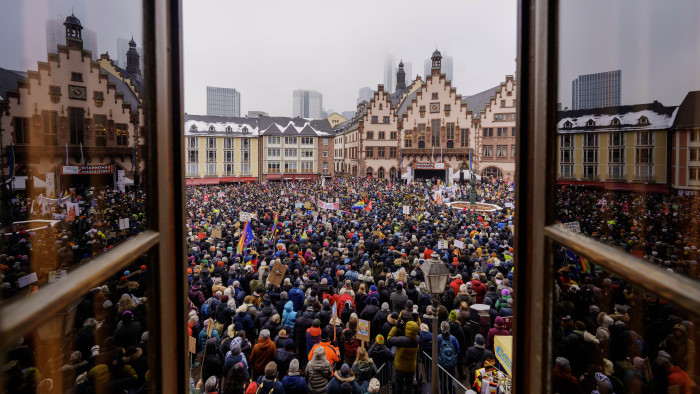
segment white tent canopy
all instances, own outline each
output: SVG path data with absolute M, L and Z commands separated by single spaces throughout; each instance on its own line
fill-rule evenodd
M 467 170 L 461 170 L 464 174 L 464 180 L 468 182 L 471 178 L 471 171 Z M 453 180 L 457 181 L 460 177 L 460 171 L 455 171 L 452 176 L 453 176 Z M 475 173 L 474 175 L 476 180 L 481 180 L 481 176 L 480 176 Z

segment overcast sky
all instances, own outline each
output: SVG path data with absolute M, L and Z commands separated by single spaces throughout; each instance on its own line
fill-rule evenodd
M 359 89 L 366 86 L 376 89 L 383 81 L 384 62 L 388 54 L 413 63 L 413 74 L 423 73 L 423 63 L 437 47 L 444 54 L 454 57 L 454 85 L 459 94 L 468 95 L 496 86 L 509 74 L 514 74 L 516 53 L 516 1 L 381 1 L 371 0 L 335 1 L 213 1 L 183 0 L 185 108 L 188 113 L 206 114 L 206 86 L 237 88 L 241 93 L 241 112 L 260 110 L 283 116 L 292 116 L 292 91 L 296 89 L 313 89 L 322 93 L 324 107 L 338 112 L 354 110 Z
M 390 1 L 358 0 L 342 2 L 332 1 L 217 1 L 183 0 L 185 108 L 188 113 L 206 114 L 206 85 L 238 88 L 242 96 L 242 113 L 252 110 L 263 110 L 275 115 L 291 115 L 293 89 L 314 89 L 324 94 L 324 108 L 339 111 L 354 110 L 359 88 L 368 86 L 374 89 L 383 81 L 384 63 L 388 55 L 413 63 L 413 74 L 423 73 L 423 63 L 437 46 L 443 54 L 454 57 L 454 85 L 460 94 L 469 95 L 497 85 L 506 75 L 515 73 L 516 41 L 516 1 Z M 689 90 L 700 90 L 700 25 L 696 20 L 700 12 L 700 0 L 676 0 L 672 3 L 649 0 L 586 1 L 562 0 L 560 14 L 560 103 L 571 106 L 571 82 L 577 75 L 622 69 L 622 104 L 633 104 L 658 100 L 667 105 L 678 105 Z M 73 10 L 84 26 L 97 32 L 99 53 L 107 52 L 116 59 L 116 39 L 133 37 L 141 47 L 141 1 L 77 0 L 3 0 L 0 15 L 0 67 L 17 70 L 36 70 L 38 61 L 46 61 L 46 19 L 64 18 Z

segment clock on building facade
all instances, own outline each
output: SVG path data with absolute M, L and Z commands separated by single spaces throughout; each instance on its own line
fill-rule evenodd
M 86 100 L 87 95 L 86 94 L 86 88 L 82 86 L 69 85 L 69 98 L 73 99 Z

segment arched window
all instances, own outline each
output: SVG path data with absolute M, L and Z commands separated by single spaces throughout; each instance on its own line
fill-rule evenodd
M 232 130 L 231 126 L 227 126 L 226 129 L 227 132 L 231 132 Z
M 372 167 L 367 167 L 366 172 L 367 177 L 372 177 L 373 175 L 373 171 Z
M 244 126 L 242 130 L 243 133 L 248 133 L 248 128 Z
M 396 179 L 396 168 L 392 167 L 389 172 L 389 178 L 392 182 L 393 181 Z
M 192 125 L 190 128 L 190 131 L 194 132 L 198 131 L 196 125 Z
M 209 131 L 215 131 L 215 129 L 213 125 L 212 124 L 209 128 Z
M 425 142 L 423 141 L 419 141 L 418 146 L 418 148 L 423 149 L 425 148 Z
M 379 105 L 379 109 L 382 110 L 383 108 L 383 104 L 380 103 Z
M 385 171 L 383 167 L 379 167 L 377 176 L 379 179 L 384 179 L 385 173 Z
M 490 166 L 492 167 L 490 167 L 485 168 L 482 172 L 482 176 L 487 177 L 491 177 L 502 178 L 503 174 L 501 170 L 497 167 Z
M 648 125 L 649 123 L 649 121 L 647 117 L 645 116 L 641 116 L 638 121 L 638 124 L 643 125 Z

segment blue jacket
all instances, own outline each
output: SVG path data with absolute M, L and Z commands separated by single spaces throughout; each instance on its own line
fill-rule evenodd
M 294 311 L 299 311 L 302 307 L 304 303 L 305 299 L 304 293 L 301 289 L 297 288 L 294 288 L 289 291 L 288 295 L 288 299 L 293 303 Z
M 298 313 L 293 310 L 293 305 L 292 301 L 288 301 L 285 305 L 284 307 L 283 318 L 283 324 L 284 326 L 288 326 L 293 330 L 295 323 L 297 315 L 297 314 Z
M 246 333 L 246 339 L 255 338 L 254 334 L 255 332 L 255 327 L 252 319 L 250 315 L 246 312 L 238 312 L 233 319 L 234 324 L 238 322 L 242 325 L 244 330 Z
M 271 380 L 267 379 L 264 375 L 259 377 L 257 381 L 258 387 L 257 394 L 268 394 L 274 389 L 274 394 L 285 394 L 285 389 L 283 384 L 279 379 Z
M 287 394 L 307 394 L 308 388 L 306 381 L 304 377 L 299 375 L 288 375 L 283 378 L 282 382 L 284 387 Z

